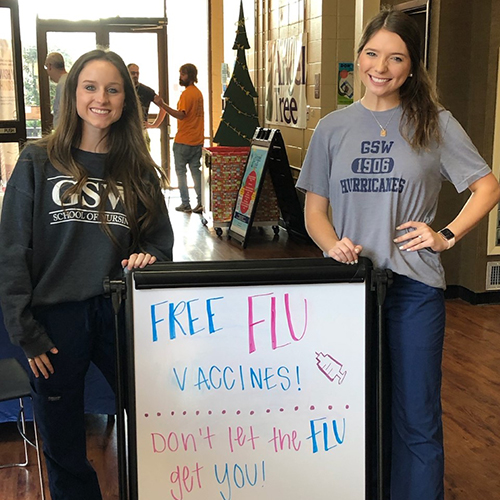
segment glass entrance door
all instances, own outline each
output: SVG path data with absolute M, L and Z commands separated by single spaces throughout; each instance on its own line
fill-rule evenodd
M 205 146 L 210 146 L 210 139 L 209 135 L 210 125 L 209 100 L 210 99 L 209 88 L 210 73 L 209 68 L 209 28 L 208 5 L 207 0 L 185 0 L 176 2 L 168 2 L 167 7 L 169 36 L 168 51 L 168 71 L 169 75 L 168 90 L 170 98 L 169 106 L 177 109 L 177 104 L 183 88 L 179 84 L 179 70 L 182 65 L 188 63 L 194 64 L 198 70 L 198 83 L 196 83 L 204 98 L 205 136 Z M 169 139 L 170 163 L 174 165 L 172 148 L 177 130 L 178 121 L 170 116 Z M 172 188 L 178 186 L 177 177 L 173 168 L 171 183 Z M 193 182 L 188 168 L 188 185 L 193 187 Z
M 20 39 L 19 14 L 16 0 L 0 0 L 0 196 L 2 195 L 18 156 L 19 145 L 26 140 L 25 119 L 25 113 L 23 97 L 22 61 Z
M 165 92 L 166 87 L 167 75 L 160 72 L 167 66 L 160 54 L 165 52 L 159 49 L 159 44 L 164 37 L 159 37 L 158 29 L 146 29 L 142 30 L 139 28 L 134 31 L 120 32 L 110 32 L 109 37 L 109 48 L 120 55 L 127 65 L 134 64 L 139 67 L 139 82 L 153 89 L 155 93 L 167 99 Z M 166 125 L 169 118 L 165 118 L 159 128 L 150 128 L 146 131 L 150 140 L 150 152 L 154 161 L 168 172 L 167 138 Z M 150 124 L 154 122 L 160 110 L 155 104 L 151 102 L 148 120 Z M 164 148 L 165 153 L 161 152 Z
M 47 54 L 51 52 L 60 52 L 65 59 L 67 72 L 73 63 L 83 53 L 98 47 L 108 47 L 122 57 L 126 64 L 134 63 L 140 66 L 140 82 L 154 89 L 156 93 L 168 101 L 166 49 L 166 26 L 161 18 L 140 19 L 136 18 L 111 18 L 97 21 L 70 22 L 63 20 L 37 20 L 38 41 L 37 43 L 39 68 L 42 68 Z M 164 168 L 166 175 L 170 176 L 168 145 L 168 134 L 166 124 L 157 129 L 148 129 L 148 134 L 151 140 L 150 146 L 152 156 L 156 163 Z M 42 69 L 40 73 L 40 100 L 42 127 L 45 133 L 52 131 L 52 120 L 51 107 L 55 85 L 50 83 L 47 73 Z M 153 103 L 150 109 L 149 121 L 153 123 L 159 110 Z
M 57 52 L 63 56 L 65 64 L 66 71 L 68 71 L 76 60 L 84 53 L 96 48 L 96 34 L 92 32 L 58 32 L 50 31 L 46 33 L 47 53 Z M 57 83 L 48 78 L 44 71 L 44 79 L 48 81 L 49 87 L 50 115 L 48 115 L 46 105 L 44 108 L 44 118 L 46 117 L 44 129 L 52 128 L 53 124 L 53 106 Z
M 68 52 L 68 59 L 74 58 L 71 47 L 76 46 L 77 52 L 83 53 L 94 48 L 93 39 L 98 46 L 108 47 L 122 56 L 126 64 L 135 63 L 140 67 L 140 82 L 152 88 L 172 107 L 176 107 L 182 88 L 178 85 L 179 69 L 182 64 L 189 63 L 195 64 L 198 69 L 198 86 L 203 94 L 205 102 L 205 145 L 209 145 L 209 83 L 210 75 L 208 61 L 209 34 L 208 25 L 208 0 L 184 0 L 180 2 L 162 2 L 164 7 L 164 17 L 154 18 L 138 18 L 116 17 L 91 21 L 37 20 L 37 41 L 41 115 L 43 132 L 51 132 L 51 111 L 50 88 L 48 77 L 43 67 L 46 55 L 51 51 Z M 147 129 L 151 140 L 151 151 L 153 158 L 165 171 L 170 181 L 171 187 L 177 187 L 177 179 L 173 168 L 172 146 L 177 128 L 177 119 L 167 116 L 159 129 Z M 154 121 L 158 108 L 151 104 L 149 122 Z M 80 45 L 75 41 L 82 37 Z M 135 9 L 140 6 L 134 1 Z M 167 24 L 169 40 L 167 45 Z M 126 8 L 123 2 L 120 9 Z M 91 35 L 95 38 L 86 38 Z

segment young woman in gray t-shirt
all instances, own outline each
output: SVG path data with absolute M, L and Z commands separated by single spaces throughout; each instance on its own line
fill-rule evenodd
M 348 107 L 332 113 L 320 120 L 311 140 L 297 187 L 306 192 L 305 216 L 308 233 L 327 256 L 346 264 L 356 264 L 359 254 L 370 258 L 375 267 L 392 269 L 395 283 L 389 289 L 384 305 L 385 325 L 391 370 L 392 390 L 392 407 L 391 500 L 443 500 L 444 463 L 441 400 L 441 365 L 445 323 L 444 276 L 439 253 L 448 250 L 471 230 L 500 200 L 500 188 L 498 182 L 458 122 L 440 106 L 421 58 L 419 30 L 413 20 L 402 12 L 389 9 L 381 12 L 367 24 L 358 47 L 358 72 L 366 90 L 362 99 Z M 469 189 L 472 194 L 459 215 L 439 232 L 430 227 L 436 214 L 438 196 L 443 180 L 451 181 L 459 192 Z

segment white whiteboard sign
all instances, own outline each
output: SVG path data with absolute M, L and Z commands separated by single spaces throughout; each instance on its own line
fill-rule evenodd
M 365 500 L 365 318 L 366 284 L 336 283 L 332 284 L 181 288 L 133 291 L 138 500 L 307 500 Z

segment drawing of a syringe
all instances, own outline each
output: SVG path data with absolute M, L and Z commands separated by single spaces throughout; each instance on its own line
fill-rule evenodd
M 336 378 L 339 385 L 343 382 L 347 374 L 347 371 L 342 371 L 343 365 L 332 357 L 331 355 L 320 352 L 316 352 L 317 365 L 321 372 L 323 372 L 329 380 L 333 382 Z

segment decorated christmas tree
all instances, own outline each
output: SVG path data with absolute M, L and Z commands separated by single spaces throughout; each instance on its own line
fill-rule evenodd
M 248 146 L 259 123 L 254 100 L 257 94 L 249 75 L 245 54 L 245 50 L 250 48 L 246 32 L 242 3 L 241 1 L 239 18 L 233 50 L 237 50 L 237 56 L 230 82 L 224 94 L 225 102 L 225 107 L 220 124 L 214 138 L 214 142 L 222 146 Z

